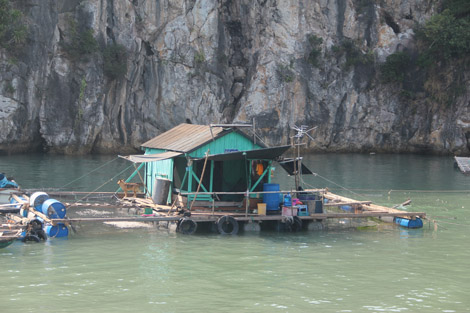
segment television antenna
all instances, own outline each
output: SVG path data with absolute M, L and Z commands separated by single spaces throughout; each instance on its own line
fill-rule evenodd
M 289 127 L 298 133 L 293 136 L 289 138 L 294 139 L 292 143 L 295 148 L 296 145 L 297 149 L 297 157 L 295 157 L 295 151 L 294 154 L 294 160 L 293 167 L 294 165 L 295 185 L 296 191 L 300 190 L 299 189 L 300 174 L 302 166 L 301 161 L 302 163 L 302 159 L 300 156 L 300 147 L 301 143 L 300 142 L 303 137 L 306 136 L 312 140 L 313 142 L 314 138 L 308 133 L 311 131 L 315 130 L 318 126 L 313 127 L 309 129 L 307 125 L 301 125 L 300 127 L 296 125 L 292 126 Z M 296 143 L 293 142 L 296 141 Z

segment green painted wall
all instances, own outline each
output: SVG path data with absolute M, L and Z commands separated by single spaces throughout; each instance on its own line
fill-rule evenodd
M 211 155 L 225 153 L 227 149 L 235 149 L 239 151 L 244 151 L 263 148 L 261 146 L 253 144 L 251 140 L 236 132 L 232 132 L 214 141 L 212 141 L 190 153 L 189 156 L 199 158 L 203 158 L 209 148 Z M 146 163 L 145 179 L 147 187 L 150 193 L 152 193 L 156 178 L 166 178 L 173 181 L 174 177 L 174 159 L 165 160 Z M 244 162 L 228 162 L 224 167 L 224 175 L 228 179 L 237 181 L 247 176 Z M 181 169 L 177 169 L 181 180 L 183 176 L 186 166 L 186 160 L 177 163 Z M 167 150 L 146 148 L 145 151 L 145 155 L 165 152 Z M 233 186 L 224 186 L 224 188 L 233 188 Z M 171 200 L 171 192 L 168 201 L 170 204 Z M 173 183 L 171 187 L 173 189 Z M 195 180 L 192 181 L 194 184 Z M 191 188 L 195 189 L 196 187 Z
M 207 150 L 210 149 L 210 155 L 225 153 L 225 149 L 238 149 L 238 151 L 243 151 L 256 149 L 260 149 L 261 146 L 256 145 L 250 140 L 244 136 L 236 132 L 232 132 L 222 137 L 210 142 L 189 154 L 192 157 L 196 157 L 200 158 L 204 157 Z
M 173 179 L 173 171 L 174 159 L 169 159 L 165 160 L 152 162 L 146 162 L 146 168 L 145 175 L 146 185 L 148 189 L 150 194 L 152 194 L 156 178 L 164 178 L 168 179 L 172 181 Z M 155 154 L 165 152 L 165 150 L 157 149 L 146 149 L 145 155 L 151 154 Z M 168 202 L 171 202 L 171 191 L 168 198 Z M 171 184 L 170 191 L 173 187 Z

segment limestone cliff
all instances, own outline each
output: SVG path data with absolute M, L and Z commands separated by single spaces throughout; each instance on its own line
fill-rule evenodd
M 182 122 L 202 124 L 256 121 L 258 131 L 269 144 L 287 144 L 293 134 L 289 126 L 304 124 L 318 129 L 311 133 L 315 141 L 308 141 L 308 148 L 315 151 L 354 151 L 455 153 L 468 154 L 470 150 L 470 134 L 469 83 L 450 105 L 443 106 L 424 96 L 419 96 L 412 101 L 403 97 L 397 84 L 379 82 L 377 68 L 391 53 L 404 48 L 413 49 L 413 26 L 426 21 L 436 12 L 436 1 L 426 0 L 256 0 L 60 0 L 24 0 L 13 3 L 23 13 L 28 25 L 28 34 L 25 47 L 15 54 L 0 48 L 0 150 L 11 152 L 39 150 L 62 153 L 88 153 L 125 152 L 137 149 L 141 143 Z M 116 43 L 125 47 L 124 76 L 106 75 L 103 48 Z M 75 34 L 89 30 L 98 48 L 86 50 L 86 41 L 77 44 Z M 467 82 L 469 74 L 467 70 L 464 74 Z M 83 55 L 73 55 L 78 50 Z M 357 55 L 351 59 L 351 51 Z

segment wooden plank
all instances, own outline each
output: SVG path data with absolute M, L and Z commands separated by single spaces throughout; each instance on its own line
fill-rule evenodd
M 351 202 L 331 202 L 323 204 L 323 206 L 330 207 L 339 206 L 343 206 L 347 205 L 351 206 L 356 205 L 368 205 L 372 203 L 371 201 L 353 201 Z
M 248 192 L 248 193 L 252 195 L 255 194 L 264 194 L 283 193 L 289 193 L 293 194 L 298 193 L 309 193 L 324 192 L 327 190 L 325 189 L 307 189 L 301 191 L 291 190 L 269 191 L 258 191 Z M 199 192 L 198 195 L 215 195 L 213 194 L 222 195 L 246 195 L 247 192 L 203 192 Z M 196 193 L 194 192 L 183 192 L 180 194 L 186 196 L 188 195 L 192 195 Z
M 308 216 L 304 216 L 298 217 L 304 220 L 324 219 L 333 218 L 356 218 L 379 217 L 383 217 L 387 216 L 394 217 L 425 217 L 427 213 L 421 212 L 405 212 L 374 212 L 352 213 L 318 213 Z M 148 217 L 103 217 L 81 218 L 59 219 L 52 219 L 53 224 L 69 222 L 109 222 L 123 221 L 132 222 L 130 221 L 138 222 L 173 221 L 177 221 L 183 217 L 181 216 L 153 216 Z M 203 213 L 199 214 L 195 213 L 190 217 L 196 222 L 203 222 L 216 221 L 221 216 L 226 215 L 230 215 L 239 221 L 258 221 L 281 220 L 288 218 L 288 217 L 280 215 L 254 215 L 244 216 L 244 214 L 221 214 L 213 215 L 209 213 Z
M 219 207 L 243 207 L 243 202 L 233 202 L 219 201 L 215 201 L 214 205 L 216 208 Z M 212 201 L 196 201 L 195 206 L 200 207 L 212 207 L 213 203 Z
M 393 212 L 398 213 L 407 212 L 405 211 L 399 210 L 373 204 L 364 204 L 366 205 L 362 205 L 363 210 L 374 211 L 379 211 L 393 213 Z M 345 197 L 334 194 L 330 192 L 325 192 L 324 197 L 330 200 L 335 200 L 345 202 L 354 202 L 355 200 Z

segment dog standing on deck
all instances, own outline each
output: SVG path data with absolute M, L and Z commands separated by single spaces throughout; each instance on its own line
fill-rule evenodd
M 140 191 L 140 187 L 143 185 L 139 183 L 127 183 L 123 180 L 122 179 L 117 182 L 117 183 L 124 192 L 124 197 L 127 197 L 128 190 L 133 192 L 133 197 L 136 197 L 138 191 L 139 193 Z

